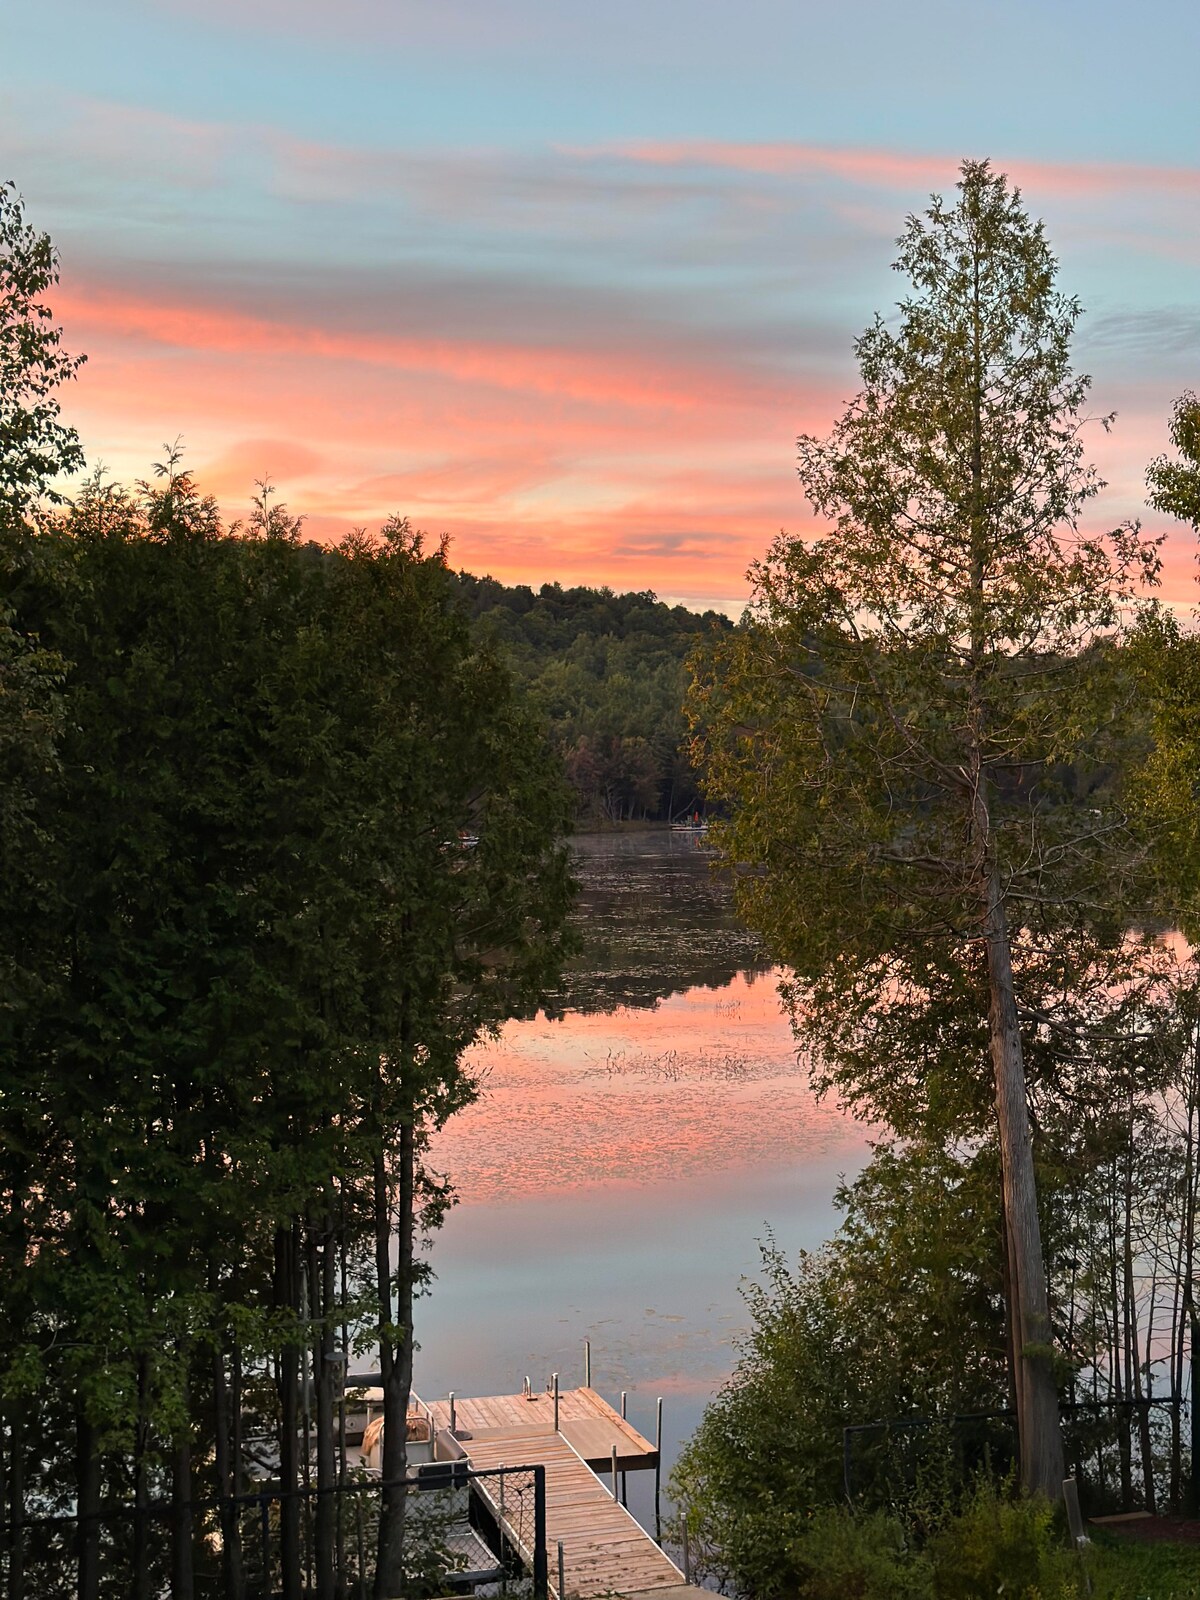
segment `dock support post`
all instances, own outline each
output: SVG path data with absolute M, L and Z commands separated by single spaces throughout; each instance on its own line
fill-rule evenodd
M 559 1428 L 559 1376 L 557 1372 L 552 1374 L 553 1392 L 554 1432 L 558 1434 Z
M 584 1339 L 584 1386 L 591 1388 L 591 1350 L 590 1339 Z
M 456 1428 L 456 1418 L 455 1395 L 455 1391 L 450 1391 L 448 1396 L 449 1412 L 449 1431 L 453 1434 Z
M 548 1555 L 546 1544 L 546 1468 L 544 1464 L 538 1464 L 533 1467 L 535 1496 L 534 1518 L 533 1587 L 534 1600 L 549 1600 Z
M 655 1509 L 656 1537 L 661 1546 L 661 1526 L 660 1503 L 662 1447 L 663 1417 L 663 1398 L 658 1396 L 656 1404 L 656 1423 L 655 1446 L 656 1450 L 655 1471 Z
M 685 1582 L 690 1583 L 691 1579 L 691 1571 L 689 1539 L 687 1516 L 687 1508 L 686 1505 L 683 1509 L 683 1515 L 681 1521 L 682 1545 L 682 1560 Z
M 611 1472 L 612 1494 L 614 1501 L 618 1501 L 618 1491 L 617 1446 L 614 1444 L 611 1448 Z
M 557 1571 L 559 1600 L 564 1600 L 565 1594 L 565 1570 L 564 1543 L 560 1538 L 557 1542 Z
M 621 1477 L 621 1504 L 627 1507 L 627 1474 L 622 1470 Z M 620 1414 L 623 1420 L 627 1420 L 627 1391 L 621 1391 L 620 1402 Z

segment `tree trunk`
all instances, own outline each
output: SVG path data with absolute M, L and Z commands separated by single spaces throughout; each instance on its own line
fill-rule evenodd
M 1194 1146 L 1199 1074 L 1196 1043 L 1194 1038 L 1191 1042 L 1187 1099 L 1184 1212 L 1181 1246 L 1182 1266 L 1177 1277 L 1182 1286 L 1180 1310 L 1176 1325 L 1177 1350 L 1173 1367 L 1172 1448 L 1172 1508 L 1178 1511 L 1184 1502 L 1182 1479 L 1182 1414 L 1185 1364 L 1185 1342 L 1193 1317 L 1192 1289 L 1195 1252 L 1196 1185 Z M 1200 1507 L 1188 1506 L 1194 1516 Z
M 414 1231 L 414 1136 L 411 1121 L 400 1127 L 397 1181 L 397 1264 L 394 1281 L 390 1269 L 391 1225 L 390 1189 L 383 1151 L 377 1152 L 375 1180 L 376 1264 L 381 1321 L 380 1356 L 384 1419 L 382 1463 L 382 1491 L 374 1600 L 394 1600 L 404 1592 L 403 1552 L 406 1506 L 407 1416 L 412 1374 L 412 1278 Z
M 311 1340 L 316 1400 L 316 1444 L 317 1490 L 315 1528 L 315 1571 L 317 1600 L 335 1600 L 335 1495 L 336 1460 L 333 1430 L 333 1338 L 332 1309 L 334 1298 L 333 1218 L 326 1212 L 319 1239 L 315 1232 L 310 1233 L 309 1252 L 309 1285 L 316 1336 Z
M 973 267 L 970 492 L 970 785 L 968 791 L 978 864 L 988 970 L 990 1047 L 995 1083 L 1002 1179 L 1012 1296 L 1020 1478 L 1023 1488 L 1060 1502 L 1065 1468 L 1058 1400 L 1053 1373 L 1048 1293 L 1041 1240 L 1027 1094 L 1003 888 L 992 835 L 985 758 L 990 722 L 987 682 L 993 644 L 987 603 L 990 539 L 983 462 L 984 367 L 981 286 L 982 257 L 977 243 Z
M 132 1570 L 132 1600 L 151 1600 L 150 1550 L 150 1516 L 148 1475 L 150 1388 L 149 1358 L 143 1353 L 138 1358 L 137 1386 L 138 1390 L 133 1462 L 134 1496 Z
M 987 942 L 990 1042 L 995 1081 L 1005 1210 L 1013 1283 L 1014 1324 L 1018 1339 L 1016 1377 L 1021 1484 L 1024 1488 L 1059 1503 L 1063 1494 L 1064 1454 L 1053 1363 L 1048 1293 L 1042 1249 L 1026 1085 L 1005 912 L 998 872 L 993 869 L 989 886 Z
M 230 1486 L 235 1499 L 241 1494 L 243 1481 L 242 1422 L 243 1390 L 241 1344 L 235 1329 L 230 1340 Z M 235 1504 L 232 1526 L 232 1545 L 227 1572 L 227 1580 L 230 1591 L 228 1600 L 245 1600 L 245 1572 L 242 1543 L 240 1508 Z
M 1144 1508 L 1153 1515 L 1156 1510 L 1149 1408 L 1142 1381 L 1138 1302 L 1134 1275 L 1133 1224 L 1133 1165 L 1136 1130 L 1131 1094 L 1127 1147 L 1124 1224 L 1124 1256 L 1123 1260 L 1128 1350 L 1126 1367 L 1130 1383 L 1130 1398 L 1135 1403 L 1143 1482 Z M 1151 1346 L 1153 1309 L 1146 1348 Z M 1152 1286 L 1150 1299 L 1151 1309 L 1154 1303 L 1154 1290 Z
M 186 1431 L 181 1440 L 175 1444 L 172 1455 L 172 1571 L 171 1592 L 172 1600 L 194 1600 L 194 1526 L 191 1445 L 189 1436 Z
M 24 1562 L 25 1536 L 22 1524 L 26 1513 L 25 1500 L 25 1403 L 16 1400 L 11 1410 L 9 1435 L 10 1443 L 7 1490 L 7 1512 L 10 1525 L 8 1537 L 8 1600 L 25 1600 Z
M 1006 1217 L 1006 1207 L 1002 1174 L 1000 1224 L 1002 1251 L 1002 1289 L 1004 1302 L 1006 1353 L 1009 1405 L 1014 1415 L 1014 1431 L 1019 1438 L 1020 1399 L 1018 1389 L 1019 1371 L 1018 1348 L 1015 1317 L 1016 1311 L 1013 1257 Z
M 227 1600 L 240 1600 L 244 1592 L 240 1540 L 240 1527 L 236 1500 L 237 1478 L 231 1439 L 231 1389 L 226 1372 L 226 1351 L 224 1344 L 213 1351 L 212 1374 L 214 1425 L 214 1459 L 221 1533 L 223 1579 Z
M 298 1396 L 299 1362 L 295 1340 L 296 1280 L 292 1229 L 280 1227 L 275 1234 L 275 1298 L 277 1307 L 288 1313 L 291 1326 L 287 1327 L 279 1349 L 278 1366 L 278 1386 L 281 1412 L 280 1435 L 280 1538 L 281 1586 L 284 1600 L 300 1600 L 302 1586 L 299 1489 Z
M 77 1600 L 98 1600 L 100 1573 L 100 1459 L 96 1449 L 95 1432 L 79 1400 L 76 1425 L 77 1467 Z
M 1111 1314 L 1111 1363 L 1114 1406 L 1113 1412 L 1118 1449 L 1122 1504 L 1125 1509 L 1131 1509 L 1132 1493 L 1132 1455 L 1129 1411 L 1126 1401 L 1131 1397 L 1124 1360 L 1126 1350 L 1124 1301 L 1118 1283 L 1118 1231 L 1117 1212 L 1119 1185 L 1119 1175 L 1115 1158 L 1112 1167 L 1109 1202 L 1109 1255 Z

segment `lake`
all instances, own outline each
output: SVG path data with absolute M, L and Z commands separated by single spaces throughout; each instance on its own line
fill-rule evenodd
M 788 1256 L 820 1244 L 837 1224 L 833 1195 L 840 1176 L 856 1174 L 867 1157 L 867 1132 L 831 1103 L 815 1101 L 779 1003 L 775 976 L 756 940 L 734 917 L 728 889 L 690 834 L 655 833 L 580 837 L 574 842 L 585 948 L 548 1015 L 511 1023 L 469 1060 L 482 1085 L 478 1102 L 454 1117 L 435 1143 L 430 1164 L 451 1179 L 459 1201 L 431 1242 L 435 1283 L 417 1306 L 415 1386 L 424 1397 L 519 1392 L 525 1375 L 540 1389 L 557 1370 L 564 1389 L 583 1382 L 583 1339 L 591 1339 L 593 1385 L 614 1404 L 626 1389 L 631 1423 L 653 1438 L 656 1396 L 664 1396 L 664 1473 L 737 1358 L 733 1340 L 747 1320 L 738 1280 L 758 1270 L 758 1242 L 770 1231 Z M 630 1508 L 653 1527 L 651 1474 L 629 1475 Z

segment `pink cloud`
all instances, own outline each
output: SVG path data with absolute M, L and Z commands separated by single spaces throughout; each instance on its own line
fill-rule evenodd
M 761 143 L 705 140 L 632 140 L 589 146 L 562 146 L 562 152 L 578 159 L 615 158 L 659 167 L 712 167 L 770 176 L 826 175 L 869 186 L 909 190 L 917 184 L 943 190 L 952 182 L 961 157 L 866 148 L 856 149 L 787 142 Z M 1200 168 L 1123 163 L 1070 163 L 996 159 L 993 164 L 1020 184 L 1068 196 L 1154 190 L 1179 197 L 1200 197 Z

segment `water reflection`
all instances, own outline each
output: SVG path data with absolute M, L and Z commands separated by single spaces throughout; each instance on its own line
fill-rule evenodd
M 760 941 L 734 915 L 728 884 L 711 870 L 712 858 L 703 851 L 695 835 L 661 832 L 646 834 L 583 836 L 575 842 L 576 871 L 582 885 L 578 916 L 587 943 L 550 1008 L 554 1011 L 607 1011 L 619 1006 L 652 1007 L 658 1000 L 698 985 L 714 988 L 725 985 L 739 972 L 765 972 L 769 965 Z
M 787 1252 L 818 1246 L 836 1224 L 831 1198 L 840 1174 L 857 1172 L 865 1158 L 865 1133 L 831 1105 L 815 1103 L 759 944 L 733 917 L 728 890 L 688 838 L 654 835 L 580 840 L 577 850 L 585 949 L 559 998 L 560 1014 L 513 1022 L 470 1062 L 481 1078 L 481 1099 L 452 1120 L 432 1151 L 433 1165 L 448 1176 L 460 1198 L 431 1248 L 436 1280 L 419 1308 L 416 1382 L 426 1394 L 518 1392 L 527 1373 L 539 1387 L 557 1369 L 565 1385 L 581 1382 L 581 1342 L 592 1338 L 594 1384 L 611 1397 L 628 1389 L 631 1421 L 652 1433 L 655 1395 L 668 1395 L 664 1454 L 668 1463 L 733 1362 L 732 1335 L 745 1322 L 738 1277 L 757 1271 L 757 1242 L 770 1227 Z M 643 1517 L 653 1512 L 640 1487 L 630 1507 Z
M 694 988 L 670 996 L 653 1009 L 631 1007 L 509 1024 L 499 1042 L 482 1048 L 471 1059 L 484 1089 L 479 1102 L 453 1119 L 438 1142 L 433 1163 L 450 1177 L 463 1204 L 684 1180 L 771 1163 L 813 1159 L 846 1142 L 847 1122 L 834 1105 L 816 1103 L 795 1055 L 790 1029 L 781 1016 L 773 974 L 736 974 L 722 989 Z

